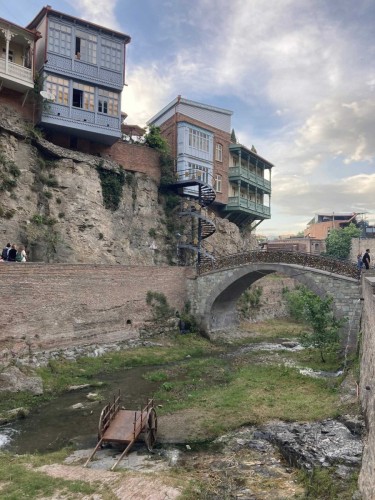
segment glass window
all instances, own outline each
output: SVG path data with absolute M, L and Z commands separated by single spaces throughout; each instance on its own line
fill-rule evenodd
M 82 108 L 89 111 L 94 111 L 94 87 L 88 85 L 82 84 L 73 81 L 73 101 L 72 106 Z
M 119 96 L 117 93 L 104 90 L 105 89 L 99 89 L 98 98 L 98 112 L 103 113 L 109 114 L 113 116 L 118 116 L 119 104 L 118 106 Z
M 75 48 L 75 57 L 83 61 L 93 64 L 97 64 L 97 37 L 98 36 L 77 30 L 76 29 Z
M 48 50 L 65 56 L 71 57 L 71 28 L 62 24 L 58 23 L 54 21 L 49 21 L 48 42 Z
M 193 148 L 197 149 L 201 151 L 208 152 L 209 150 L 209 135 L 198 130 L 189 128 L 189 146 Z
M 216 175 L 215 180 L 215 191 L 221 193 L 222 191 L 222 176 L 220 175 Z
M 69 80 L 54 76 L 48 75 L 45 81 L 45 90 L 53 94 L 55 98 L 54 102 L 60 104 L 68 106 L 69 102 Z
M 216 160 L 221 162 L 223 161 L 222 158 L 223 148 L 222 144 L 218 143 L 217 142 L 216 147 L 215 158 Z
M 121 71 L 122 67 L 122 48 L 119 43 L 110 41 L 111 40 L 101 39 L 101 66 L 111 69 L 115 71 Z
M 190 172 L 190 176 L 192 179 L 196 179 L 207 184 L 209 184 L 209 169 L 206 167 L 192 163 L 188 162 Z

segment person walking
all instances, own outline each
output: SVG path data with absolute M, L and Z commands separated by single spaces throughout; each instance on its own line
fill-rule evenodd
M 364 265 L 367 271 L 370 267 L 370 249 L 366 249 L 366 251 L 363 256 L 362 260 Z

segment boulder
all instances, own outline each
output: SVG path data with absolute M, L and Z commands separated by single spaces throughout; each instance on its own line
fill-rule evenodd
M 43 394 L 43 386 L 42 379 L 39 377 L 34 375 L 32 376 L 25 375 L 20 369 L 15 366 L 9 366 L 0 373 L 0 391 L 18 392 L 22 391 L 26 391 L 30 392 L 34 395 L 39 395 Z

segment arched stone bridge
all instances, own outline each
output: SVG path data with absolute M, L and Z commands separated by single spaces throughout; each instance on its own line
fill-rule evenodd
M 360 283 L 357 269 L 354 264 L 320 256 L 290 252 L 248 252 L 219 258 L 211 265 L 200 266 L 197 277 L 188 283 L 188 294 L 190 298 L 193 312 L 199 319 L 203 329 L 209 336 L 214 336 L 216 331 L 233 327 L 238 321 L 236 303 L 241 294 L 253 283 L 267 274 L 278 272 L 293 278 L 321 297 L 328 295 L 333 297 L 333 305 L 336 316 L 349 318 L 342 330 L 342 335 L 349 340 L 350 348 L 354 347 L 359 329 L 361 305 L 360 300 Z

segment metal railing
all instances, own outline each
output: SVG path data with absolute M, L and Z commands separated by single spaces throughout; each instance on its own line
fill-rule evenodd
M 253 251 L 229 255 L 222 257 L 218 257 L 211 263 L 203 264 L 198 267 L 198 274 L 202 274 L 222 269 L 233 268 L 255 263 L 274 263 L 293 264 L 305 267 L 322 270 L 328 272 L 356 279 L 359 279 L 360 275 L 356 265 L 349 261 L 343 261 L 333 258 L 303 253 L 280 251 Z

